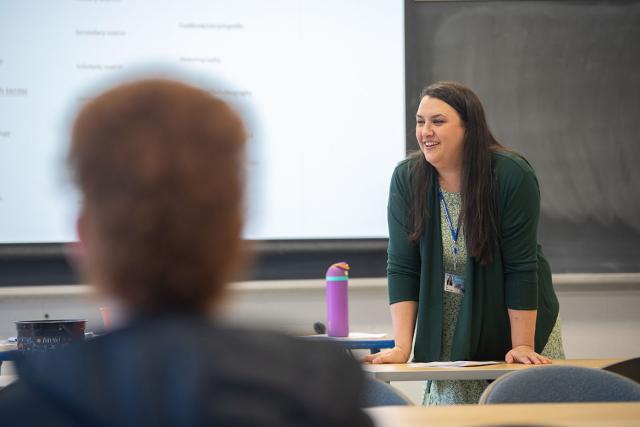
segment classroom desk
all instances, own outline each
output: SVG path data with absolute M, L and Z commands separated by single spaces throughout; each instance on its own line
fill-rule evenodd
M 349 350 L 362 349 L 368 349 L 373 354 L 377 353 L 382 349 L 392 348 L 396 345 L 394 339 L 376 338 L 364 338 L 330 337 L 323 335 L 314 335 L 312 336 L 302 336 L 303 339 L 310 340 L 330 341 L 337 342 Z
M 363 364 L 362 368 L 367 375 L 385 382 L 398 381 L 448 380 L 493 380 L 507 373 L 518 370 L 535 368 L 541 366 L 550 366 L 548 365 L 530 365 L 501 363 L 494 365 L 471 367 L 439 368 L 429 367 L 414 367 L 410 364 Z M 623 360 L 618 358 L 610 359 L 579 359 L 553 360 L 553 365 L 576 366 L 594 368 L 601 368 Z
M 376 427 L 439 427 L 516 426 L 583 427 L 636 427 L 640 425 L 640 402 L 624 402 L 622 403 L 594 403 L 524 404 L 462 405 L 435 407 L 412 406 L 371 408 L 365 411 L 373 418 Z

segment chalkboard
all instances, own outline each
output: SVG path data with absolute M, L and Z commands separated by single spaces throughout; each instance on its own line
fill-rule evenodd
M 640 1 L 486 1 L 450 2 L 406 2 L 407 148 L 416 149 L 413 133 L 419 90 L 428 83 L 440 80 L 457 80 L 472 88 L 483 102 L 492 130 L 499 141 L 524 155 L 536 169 L 542 192 L 540 240 L 555 273 L 584 272 L 640 272 L 640 98 Z

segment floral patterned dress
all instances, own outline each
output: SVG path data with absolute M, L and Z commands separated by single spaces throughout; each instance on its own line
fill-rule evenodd
M 426 381 L 423 396 L 423 405 L 441 405 L 477 403 L 482 393 L 490 382 L 477 379 L 476 381 Z M 441 207 L 440 212 L 444 270 L 446 274 L 464 276 L 466 265 L 467 254 L 463 231 L 461 225 L 458 233 L 457 246 L 457 255 L 454 255 L 454 243 L 451 230 L 446 215 L 446 211 Z M 445 361 L 450 360 L 450 354 L 452 343 L 463 295 L 455 292 L 445 291 L 443 283 L 443 323 L 441 360 Z M 554 359 L 565 359 L 561 335 L 559 316 L 541 355 Z M 443 196 L 453 227 L 457 227 L 461 206 L 461 194 L 442 191 Z

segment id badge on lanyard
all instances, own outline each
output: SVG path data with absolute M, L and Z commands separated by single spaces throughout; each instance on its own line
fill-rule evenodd
M 464 278 L 463 276 L 445 273 L 444 280 L 444 291 L 449 292 L 455 293 L 460 295 L 464 295 L 465 290 L 464 283 Z

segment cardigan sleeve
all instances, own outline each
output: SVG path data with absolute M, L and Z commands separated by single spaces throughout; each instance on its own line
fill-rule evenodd
M 505 285 L 505 300 L 508 308 L 519 310 L 536 310 L 538 305 L 537 250 L 537 231 L 540 208 L 540 196 L 537 178 L 530 167 L 522 162 L 511 160 L 509 177 L 503 181 L 504 188 L 500 191 L 504 197 L 501 222 L 501 234 L 502 256 Z
M 389 304 L 404 301 L 417 301 L 419 295 L 420 263 L 420 255 L 418 245 L 409 240 L 410 228 L 408 222 L 410 205 L 408 161 L 399 164 L 394 171 L 391 181 L 387 211 L 389 234 L 387 271 L 389 298 Z

